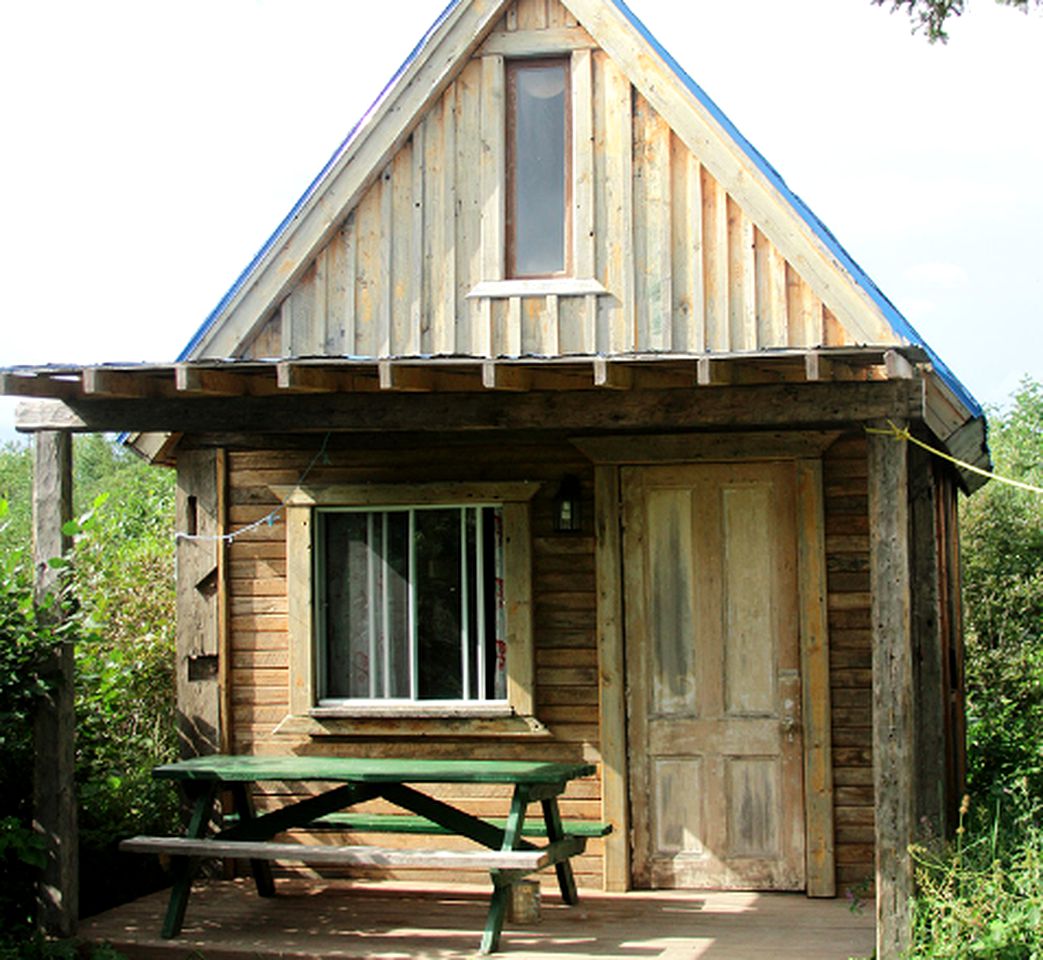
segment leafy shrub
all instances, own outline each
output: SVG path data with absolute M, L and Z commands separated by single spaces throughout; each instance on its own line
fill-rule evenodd
M 975 958 L 982 960 L 1043 960 L 1043 832 L 1030 819 L 1004 828 L 997 814 L 990 826 L 968 842 L 962 822 L 955 847 L 939 853 L 918 846 L 913 852 L 917 877 L 918 893 L 914 909 L 914 947 L 908 957 L 936 960 Z
M 1043 496 L 994 482 L 966 501 L 962 522 L 967 691 L 968 696 L 969 790 L 989 808 L 997 806 L 1008 818 L 1016 818 L 1032 806 L 1032 799 L 1043 797 Z M 1043 486 L 1043 384 L 1027 379 L 1015 394 L 1009 411 L 992 414 L 990 444 L 999 474 Z
M 152 782 L 150 767 L 175 755 L 173 516 L 174 475 L 169 471 L 152 468 L 102 437 L 77 437 L 74 444 L 74 507 L 81 515 L 68 578 L 66 635 L 75 640 L 77 735 L 76 773 L 80 832 L 81 913 L 85 915 L 160 885 L 164 879 L 152 859 L 118 854 L 115 844 L 130 833 L 170 832 L 178 823 L 177 801 L 169 787 Z M 42 688 L 38 668 L 40 653 L 53 639 L 38 621 L 32 600 L 31 564 L 27 557 L 31 523 L 31 452 L 26 445 L 0 446 L 0 908 L 0 940 L 13 943 L 11 956 L 46 956 L 28 933 L 31 917 L 34 862 L 39 859 L 39 843 L 31 830 L 32 710 Z

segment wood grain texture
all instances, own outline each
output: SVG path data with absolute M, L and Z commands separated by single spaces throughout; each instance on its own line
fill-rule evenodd
M 914 839 L 914 720 L 908 507 L 907 445 L 885 436 L 870 435 L 867 442 L 869 457 L 868 481 L 870 526 L 872 531 L 871 574 L 873 641 L 873 728 L 874 784 L 876 799 L 876 852 L 877 956 L 882 960 L 895 960 L 904 954 L 910 939 L 910 901 L 913 894 L 913 870 L 908 848 Z

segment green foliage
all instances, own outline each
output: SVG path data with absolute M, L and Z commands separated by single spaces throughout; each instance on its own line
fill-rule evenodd
M 75 641 L 77 733 L 76 773 L 81 837 L 81 912 L 86 914 L 112 903 L 112 896 L 135 896 L 160 880 L 141 873 L 156 869 L 142 857 L 120 860 L 114 844 L 132 833 L 168 832 L 177 826 L 178 812 L 173 792 L 151 780 L 150 767 L 175 755 L 173 516 L 174 480 L 172 472 L 150 467 L 103 437 L 81 437 L 74 444 L 74 492 L 79 518 L 64 531 L 77 541 L 71 557 L 56 564 L 63 574 L 63 594 L 64 625 L 57 633 L 42 623 L 32 599 L 31 565 L 28 554 L 31 525 L 31 450 L 26 444 L 0 446 L 0 956 L 58 956 L 51 947 L 29 938 L 33 869 L 40 857 L 40 842 L 31 830 L 32 713 L 45 684 L 39 669 L 42 654 L 58 635 Z
M 968 842 L 962 823 L 955 847 L 937 853 L 920 846 L 912 850 L 917 874 L 918 895 L 914 907 L 914 946 L 907 956 L 927 960 L 1043 960 L 1043 831 L 1028 819 L 1005 829 L 997 818 L 974 839 Z
M 998 799 L 1007 816 L 1018 816 L 1034 798 L 1043 797 L 1043 496 L 993 481 L 966 503 L 961 524 L 966 632 L 966 676 L 968 703 L 969 789 L 978 801 L 991 807 Z M 1010 409 L 992 416 L 990 444 L 999 475 L 1043 486 L 1043 384 L 1026 380 L 1015 394 Z
M 890 3 L 891 12 L 905 11 L 911 19 L 914 32 L 924 32 L 932 43 L 939 41 L 944 43 L 948 41 L 946 25 L 950 17 L 960 17 L 964 11 L 967 0 L 872 0 L 873 4 L 882 6 Z M 1032 7 L 1043 6 L 1043 0 L 996 0 L 994 1 L 1026 12 Z
M 963 807 L 955 845 L 914 848 L 918 893 L 915 904 L 912 958 L 979 958 L 983 960 L 1043 960 L 1043 496 L 993 481 L 966 502 L 961 523 L 968 707 L 968 778 L 975 806 L 968 817 L 969 797 Z M 1043 486 L 1043 384 L 1026 379 L 1014 395 L 1008 409 L 991 414 L 990 445 L 998 475 Z

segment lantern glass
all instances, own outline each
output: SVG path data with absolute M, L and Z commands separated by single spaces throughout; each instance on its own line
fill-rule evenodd
M 582 530 L 581 486 L 577 477 L 568 475 L 562 481 L 554 500 L 554 522 L 555 530 L 559 532 L 576 532 Z

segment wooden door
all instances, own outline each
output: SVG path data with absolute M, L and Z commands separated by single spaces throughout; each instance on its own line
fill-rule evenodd
M 634 467 L 622 471 L 629 741 L 634 884 L 643 887 L 803 890 L 805 884 L 797 567 L 794 470 L 789 463 Z

